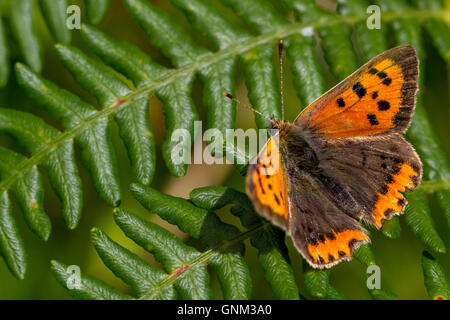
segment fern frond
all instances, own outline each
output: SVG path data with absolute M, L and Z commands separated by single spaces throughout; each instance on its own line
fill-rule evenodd
M 153 178 L 155 158 L 153 135 L 148 120 L 148 95 L 154 93 L 163 103 L 167 129 L 163 147 L 163 156 L 171 173 L 177 176 L 186 175 L 187 165 L 173 163 L 171 156 L 176 143 L 171 139 L 175 129 L 186 129 L 194 138 L 193 123 L 199 117 L 191 97 L 192 81 L 197 74 L 204 84 L 203 96 L 208 128 L 217 128 L 222 132 L 235 126 L 235 104 L 223 98 L 222 91 L 234 93 L 237 57 L 243 66 L 250 100 L 264 115 L 280 117 L 280 97 L 274 58 L 273 41 L 284 39 L 295 85 L 303 107 L 325 91 L 327 86 L 324 74 L 316 59 L 315 31 L 320 37 L 319 45 L 336 81 L 344 78 L 363 62 L 387 48 L 387 33 L 383 30 L 369 31 L 365 26 L 367 2 L 363 0 L 339 0 L 338 14 L 332 14 L 308 0 L 281 0 L 287 11 L 294 13 L 296 21 L 292 22 L 268 0 L 246 1 L 221 0 L 222 4 L 238 13 L 250 30 L 232 23 L 219 7 L 206 0 L 172 0 L 175 6 L 184 12 L 194 29 L 205 34 L 210 41 L 208 47 L 201 45 L 165 12 L 145 0 L 125 0 L 128 11 L 146 33 L 151 41 L 172 63 L 175 68 L 166 68 L 154 62 L 138 48 L 126 42 L 119 42 L 91 26 L 83 25 L 81 35 L 91 50 L 115 72 L 76 48 L 68 45 L 66 36 L 56 34 L 62 8 L 49 7 L 51 1 L 42 1 L 41 6 L 55 38 L 67 43 L 55 45 L 58 56 L 80 85 L 97 99 L 100 111 L 37 74 L 41 67 L 37 50 L 25 59 L 30 67 L 20 64 L 16 66 L 16 78 L 30 97 L 62 125 L 63 133 L 31 114 L 7 109 L 0 109 L 0 130 L 16 137 L 31 154 L 12 166 L 10 174 L 1 176 L 0 192 L 4 197 L 6 226 L 13 225 L 10 218 L 9 189 L 15 193 L 32 229 L 42 238 L 48 238 L 49 226 L 45 227 L 45 213 L 29 208 L 29 199 L 41 197 L 42 187 L 27 193 L 18 184 L 39 185 L 36 167 L 41 165 L 47 169 L 53 187 L 63 202 L 63 216 L 69 228 L 75 227 L 81 215 L 81 183 L 74 160 L 73 140 L 80 144 L 84 164 L 89 170 L 98 193 L 110 206 L 118 206 L 121 199 L 114 152 L 108 132 L 110 118 L 114 118 L 126 147 L 137 184 L 133 185 L 133 192 L 144 206 L 204 243 L 212 252 L 199 254 L 202 263 L 208 261 L 218 274 L 224 296 L 231 298 L 246 298 L 250 297 L 249 272 L 242 256 L 244 248 L 239 241 L 223 252 L 214 251 L 220 242 L 240 238 L 242 234 L 236 227 L 222 223 L 212 211 L 218 204 L 200 202 L 198 195 L 215 196 L 218 202 L 228 191 L 224 189 L 195 190 L 191 199 L 198 207 L 185 200 L 167 196 L 147 187 Z M 449 40 L 432 29 L 447 30 L 448 24 L 437 0 L 430 6 L 419 0 L 416 9 L 405 2 L 380 1 L 383 8 L 382 23 L 392 25 L 397 44 L 409 43 L 416 46 L 420 59 L 424 60 L 420 31 L 423 24 L 443 57 L 448 63 Z M 409 135 L 425 163 L 425 187 L 436 192 L 441 205 L 450 221 L 449 165 L 419 98 L 417 110 Z M 285 298 L 298 298 L 298 293 L 285 248 L 278 230 L 264 226 L 251 234 L 251 242 L 256 247 L 267 278 L 277 296 Z M 446 249 L 433 226 L 430 214 L 407 214 L 407 220 L 414 233 L 433 250 L 440 252 Z M 233 197 L 219 205 L 232 204 L 231 212 L 240 218 L 244 228 L 256 228 L 256 221 L 244 196 L 233 193 Z M 16 274 L 23 274 L 19 249 L 15 259 L 7 238 L 14 244 L 20 238 L 12 226 L 3 236 L 2 252 L 10 266 L 17 265 Z M 105 15 L 108 1 L 87 1 L 88 15 L 92 23 L 97 23 Z M 235 149 L 234 142 L 224 139 L 224 149 L 242 161 L 237 167 L 242 173 L 251 156 L 244 150 Z M 10 23 L 19 31 L 32 25 L 30 14 L 23 10 L 12 13 Z M 327 280 L 320 288 L 312 288 L 313 296 L 344 298 Z M 365 265 L 374 264 L 374 256 L 369 246 L 362 246 L 354 255 Z M 96 229 L 94 243 L 112 246 L 107 249 L 121 251 L 124 259 L 132 258 L 123 250 L 115 246 Z M 425 213 L 429 211 L 425 194 L 420 194 L 420 199 L 410 198 L 411 207 Z M 382 230 L 389 237 L 398 237 L 400 226 L 396 218 Z M 175 284 L 165 279 L 178 270 L 167 265 L 167 275 L 142 267 L 164 283 Z M 289 285 L 282 289 L 270 269 L 272 265 L 277 265 Z M 30 46 L 37 48 L 36 36 L 29 32 L 30 38 L 24 37 L 21 51 Z M 130 283 L 136 283 L 137 279 L 131 279 L 124 268 L 121 272 L 111 260 L 111 268 Z M 349 39 L 353 29 L 361 54 L 361 60 Z M 64 266 L 54 263 L 54 270 L 62 282 Z M 9 64 L 6 49 L 4 55 L 0 50 L 0 67 Z M 103 297 L 99 292 L 110 292 L 106 288 L 86 294 L 86 297 Z M 6 46 L 3 29 L 0 24 L 0 49 Z M 210 297 L 209 287 L 204 287 L 197 297 Z M 156 297 L 175 296 L 168 290 L 156 293 Z M 0 84 L 8 75 L 8 71 L 0 71 Z M 265 127 L 265 121 L 257 116 L 257 127 Z M 112 291 L 104 296 L 127 298 Z M 19 9 L 31 4 L 26 0 L 21 0 Z M 151 297 L 141 290 L 139 296 Z M 319 272 L 315 276 L 329 279 Z M 106 250 L 103 257 L 108 260 Z
M 375 289 L 373 290 L 369 290 L 369 292 L 373 300 L 394 300 L 398 299 L 397 295 L 386 290 L 380 289 Z
M 114 273 L 133 288 L 139 299 L 173 299 L 178 295 L 185 299 L 212 299 L 212 294 L 206 264 L 208 263 L 216 270 L 225 299 L 246 299 L 250 298 L 251 284 L 247 267 L 243 261 L 243 249 L 241 241 L 251 234 L 254 230 L 246 234 L 237 234 L 235 228 L 220 221 L 213 213 L 194 206 L 185 200 L 179 199 L 174 199 L 175 205 L 171 210 L 165 211 L 166 216 L 177 220 L 179 224 L 198 234 L 201 230 L 196 230 L 197 218 L 203 218 L 206 224 L 220 224 L 229 230 L 222 235 L 229 237 L 220 241 L 215 238 L 203 236 L 206 245 L 210 241 L 214 241 L 215 246 L 202 253 L 191 247 L 186 245 L 168 231 L 156 224 L 144 220 L 121 209 L 116 209 L 114 215 L 115 221 L 126 235 L 146 250 L 152 253 L 157 261 L 161 263 L 168 274 L 160 270 L 151 267 L 138 257 L 108 238 L 104 233 L 97 229 L 92 230 L 92 239 L 97 251 L 104 262 Z M 107 291 L 108 295 L 116 294 L 115 299 L 124 297 L 117 295 L 115 290 L 93 278 L 83 275 L 81 288 L 69 290 L 69 293 L 76 297 L 86 299 L 98 299 L 92 292 Z M 64 273 L 66 270 L 53 261 L 53 271 L 59 282 L 67 288 L 67 278 Z M 154 199 L 165 200 L 166 195 L 159 194 L 150 189 L 145 189 L 150 192 L 145 194 L 136 189 L 142 202 L 147 197 Z M 180 212 L 176 202 L 181 201 L 189 205 L 185 211 L 194 214 L 194 219 L 187 214 L 182 217 L 176 217 L 171 214 Z
M 74 155 L 73 144 L 72 140 L 64 140 L 64 143 L 56 145 L 54 142 L 61 138 L 62 134 L 59 130 L 47 124 L 41 119 L 31 114 L 10 109 L 0 108 L 0 131 L 10 134 L 23 144 L 28 152 L 40 158 L 40 164 L 47 170 L 50 182 L 55 192 L 62 202 L 62 214 L 68 228 L 72 229 L 76 227 L 81 216 L 82 200 L 81 182 L 75 162 Z M 29 158 L 20 163 L 15 172 L 11 174 L 1 183 L 4 191 L 4 186 L 12 186 L 27 168 L 25 167 L 29 162 Z M 42 154 L 43 149 L 49 150 L 47 154 Z
M 110 2 L 110 0 L 85 0 L 88 21 L 93 24 L 98 24 L 102 21 L 106 14 L 108 10 Z
M 276 296 L 280 299 L 299 299 L 299 291 L 297 287 L 284 239 L 284 234 L 280 229 L 265 223 L 264 228 L 259 231 L 250 237 L 250 242 L 258 251 L 258 257 L 264 271 L 265 276 Z M 233 189 L 224 187 L 206 187 L 193 190 L 190 194 L 190 200 L 197 206 L 209 210 L 217 210 L 227 205 L 231 204 L 230 212 L 241 220 L 242 225 L 247 229 L 251 229 L 256 226 L 261 225 L 262 221 L 260 217 L 256 215 L 250 202 L 246 195 Z
M 27 158 L 22 155 L 0 146 L 0 178 L 5 181 L 11 174 L 19 174 L 20 178 L 11 186 L 11 190 L 18 202 L 24 215 L 24 218 L 27 224 L 34 233 L 41 239 L 46 240 L 49 238 L 51 229 L 51 223 L 49 218 L 43 209 L 43 203 L 44 193 L 41 176 L 36 166 L 28 170 L 19 173 L 17 168 Z
M 115 209 L 114 217 L 117 224 L 125 234 L 143 248 L 153 254 L 156 260 L 162 264 L 167 273 L 151 267 L 131 252 L 114 242 L 98 229 L 92 230 L 92 241 L 103 262 L 120 278 L 132 287 L 139 299 L 171 299 L 176 298 L 175 290 L 183 299 L 212 299 L 206 263 L 210 265 L 216 272 L 225 299 L 249 299 L 251 292 L 251 281 L 249 271 L 243 257 L 244 251 L 243 240 L 250 237 L 252 245 L 259 249 L 259 257 L 265 271 L 266 277 L 278 297 L 285 299 L 299 299 L 299 294 L 292 271 L 281 231 L 263 220 L 254 212 L 246 195 L 232 189 L 210 187 L 192 191 L 192 203 L 184 199 L 168 196 L 148 187 L 134 184 L 132 191 L 137 200 L 147 209 L 203 242 L 208 249 L 201 253 L 184 243 L 168 231 L 156 224 L 144 220 L 121 209 Z M 241 232 L 234 226 L 222 222 L 212 210 L 218 209 L 228 204 L 232 204 L 231 211 L 240 217 L 247 231 Z M 82 291 L 88 292 L 102 290 L 94 283 L 86 283 Z M 73 296 L 80 297 L 80 291 L 68 290 Z M 61 277 L 60 272 L 53 268 L 55 275 Z M 95 297 L 86 295 L 89 299 Z
M 11 204 L 7 192 L 2 192 L 0 195 L 0 251 L 9 269 L 16 278 L 23 279 L 25 275 L 26 269 L 25 250 L 22 239 L 19 234 L 15 221 L 11 214 Z
M 70 277 L 72 273 L 70 271 L 69 266 L 53 260 L 51 263 L 51 268 L 56 279 L 62 286 L 69 290 L 72 296 L 79 299 L 104 300 L 130 300 L 132 297 L 122 293 L 113 288 L 102 281 L 92 277 L 83 273 L 80 274 L 81 282 L 79 287 L 75 286 L 77 282 L 70 282 Z
M 235 244 L 228 242 L 229 239 L 238 237 L 240 233 L 237 228 L 229 224 L 223 223 L 213 212 L 194 206 L 184 199 L 174 197 L 163 194 L 151 188 L 140 185 L 132 185 L 131 189 L 132 193 L 141 205 L 151 212 L 157 214 L 162 218 L 172 224 L 176 225 L 183 231 L 200 240 L 209 248 L 213 248 L 223 242 L 225 242 L 225 246 L 221 249 L 224 252 L 216 252 L 211 256 L 209 261 L 211 266 L 216 271 L 225 299 L 249 299 L 251 287 L 249 270 L 243 259 L 244 246 L 240 243 Z
M 8 80 L 10 72 L 9 63 L 9 49 L 7 44 L 6 33 L 4 23 L 4 19 L 0 18 L 0 87 L 4 87 L 6 84 Z
M 11 44 L 7 42 L 5 31 L 5 23 L 10 28 L 13 37 L 18 46 L 19 52 L 24 62 L 35 72 L 40 73 L 43 67 L 43 47 L 35 17 L 38 8 L 40 9 L 49 30 L 54 39 L 57 43 L 70 44 L 72 36 L 71 30 L 67 26 L 68 10 L 70 2 L 66 0 L 2 0 L 0 7 L 0 88 L 5 86 L 9 80 L 10 68 L 10 58 L 9 53 Z M 96 24 L 100 23 L 106 14 L 109 7 L 109 0 L 85 0 L 87 14 L 87 18 L 91 24 Z
M 18 0 L 13 3 L 9 3 L 9 15 L 8 15 L 11 31 L 18 45 L 20 51 L 26 63 L 36 72 L 41 72 L 43 60 L 41 43 L 35 32 L 35 29 L 33 13 L 33 4 L 36 3 L 32 0 Z
M 431 254 L 426 251 L 424 251 L 422 255 L 422 266 L 424 279 L 424 283 L 428 293 L 431 298 L 437 300 L 450 300 L 450 284 L 448 280 L 444 270 L 442 267 Z
M 47 23 L 48 27 L 56 42 L 60 43 L 69 44 L 71 41 L 72 32 L 68 29 L 66 25 L 67 13 L 67 9 L 69 5 L 67 0 L 60 0 L 56 1 L 48 0 L 40 0 L 39 2 L 42 13 Z

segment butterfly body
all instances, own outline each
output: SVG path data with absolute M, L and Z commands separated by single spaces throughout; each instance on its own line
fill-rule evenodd
M 414 189 L 420 182 L 423 167 L 413 148 L 401 135 L 409 125 L 414 108 L 417 87 L 418 63 L 414 50 L 410 45 L 392 49 L 374 58 L 305 109 L 293 123 L 282 120 L 272 120 L 271 128 L 278 129 L 278 134 L 270 138 L 256 159 L 255 163 L 249 166 L 246 181 L 247 192 L 257 212 L 283 229 L 291 236 L 295 246 L 311 266 L 318 268 L 328 268 L 343 260 L 351 259 L 352 251 L 361 244 L 371 242 L 367 232 L 358 222 L 362 220 L 380 229 L 383 221 L 403 212 L 406 202 L 403 192 Z

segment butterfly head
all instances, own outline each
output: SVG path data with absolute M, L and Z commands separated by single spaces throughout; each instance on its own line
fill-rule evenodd
M 280 138 L 284 137 L 290 130 L 292 126 L 292 125 L 290 122 L 272 117 L 270 120 L 270 122 L 269 129 L 276 130 L 279 132 Z

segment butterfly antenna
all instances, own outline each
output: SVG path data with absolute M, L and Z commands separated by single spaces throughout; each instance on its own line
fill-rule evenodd
M 284 120 L 284 106 L 283 87 L 283 40 L 281 40 L 279 41 L 278 50 L 279 56 L 280 76 L 280 92 L 281 100 L 282 116 L 282 120 Z
M 262 113 L 256 110 L 250 106 L 247 105 L 243 103 L 238 99 L 232 95 L 226 92 L 224 92 L 223 95 L 230 99 L 234 101 L 241 106 L 242 106 L 251 110 L 255 113 L 259 114 L 261 116 L 266 119 L 270 121 L 272 121 L 272 119 L 271 119 Z

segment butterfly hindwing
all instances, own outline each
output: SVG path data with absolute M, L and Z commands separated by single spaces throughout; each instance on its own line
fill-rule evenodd
M 342 209 L 333 201 L 326 194 L 327 185 L 323 184 L 312 175 L 305 173 L 299 173 L 295 176 L 289 177 L 293 188 L 292 197 L 290 204 L 290 217 L 289 232 L 295 246 L 310 265 L 316 268 L 328 268 L 336 264 L 342 260 L 347 260 L 351 259 L 353 250 L 362 244 L 370 241 L 366 233 L 356 220 L 342 212 Z
M 288 223 L 288 194 L 286 173 L 282 161 L 277 136 L 270 138 L 265 145 L 256 158 L 255 163 L 249 165 L 248 171 L 246 177 L 246 190 L 255 207 L 256 211 L 275 224 L 285 230 Z
M 409 125 L 415 105 L 415 94 L 417 90 L 418 62 L 414 48 L 410 46 L 401 46 L 387 51 L 374 58 L 336 86 L 315 101 L 301 113 L 295 123 L 315 134 L 324 138 L 340 138 L 369 136 L 397 132 L 403 133 Z
M 422 171 L 422 166 L 419 158 L 413 148 L 404 138 L 397 134 L 393 134 L 388 136 L 367 138 L 363 140 L 359 139 L 352 139 L 330 140 L 316 150 L 320 161 L 320 168 L 341 185 L 344 186 L 353 199 L 360 205 L 357 216 L 346 209 L 346 213 L 358 219 L 364 219 L 379 228 L 382 226 L 382 220 L 390 219 L 393 215 L 402 213 L 407 203 L 403 193 L 408 190 L 413 190 L 420 182 Z

